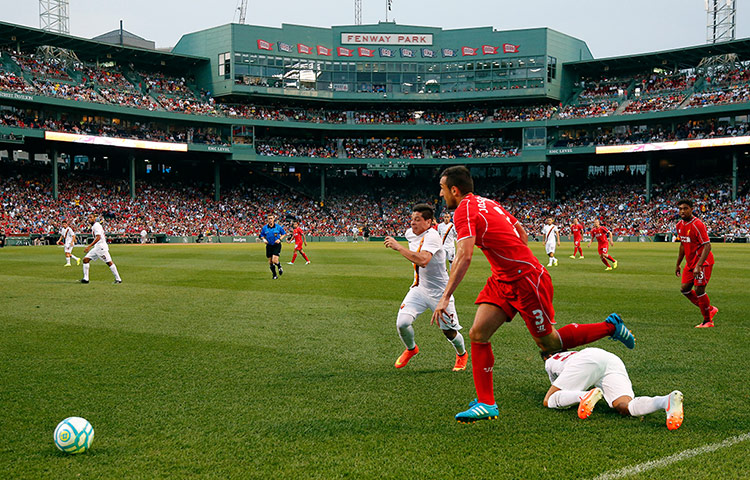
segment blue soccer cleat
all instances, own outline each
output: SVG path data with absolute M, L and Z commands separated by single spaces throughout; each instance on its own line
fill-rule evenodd
M 475 400 L 470 403 L 470 408 L 467 410 L 456 415 L 455 418 L 459 423 L 473 423 L 480 420 L 490 420 L 497 419 L 499 415 L 499 411 L 496 404 L 490 405 L 478 402 Z
M 615 331 L 612 336 L 609 337 L 610 339 L 622 342 L 627 348 L 632 349 L 634 348 L 636 339 L 632 333 L 625 325 L 621 317 L 616 313 L 612 313 L 606 318 L 606 322 L 614 325 Z

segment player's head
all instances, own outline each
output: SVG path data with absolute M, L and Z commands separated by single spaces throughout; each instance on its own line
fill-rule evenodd
M 469 170 L 463 166 L 454 166 L 446 169 L 440 174 L 440 184 L 441 190 L 440 194 L 445 200 L 447 206 L 452 209 L 456 208 L 463 197 L 473 192 L 474 188 L 473 180 Z
M 693 208 L 693 204 L 691 200 L 687 199 L 680 199 L 677 203 L 679 216 L 684 220 L 689 220 L 692 216 Z
M 594 226 L 598 228 L 599 226 L 600 228 L 600 221 L 597 219 L 595 219 L 594 222 Z
M 95 213 L 90 213 L 88 216 L 88 221 L 92 224 L 96 223 L 97 219 L 97 217 Z
M 552 225 L 554 222 L 554 221 L 553 217 L 548 217 L 546 221 L 546 222 L 548 225 Z
M 574 224 L 578 224 L 580 223 L 578 218 L 574 218 L 573 222 Z
M 296 228 L 300 227 L 299 226 L 299 222 L 298 221 L 294 221 L 293 223 L 293 227 Z
M 428 204 L 422 203 L 413 207 L 411 220 L 410 224 L 413 232 L 415 235 L 419 235 L 431 228 L 434 217 L 434 212 L 432 207 Z
M 446 212 L 443 213 L 442 218 L 444 222 L 445 223 L 447 224 L 451 222 L 452 217 L 450 213 L 446 211 Z
M 63 227 L 67 227 L 68 225 L 68 221 L 65 219 L 62 220 L 62 225 Z
M 269 214 L 267 217 L 267 222 L 269 226 L 274 226 L 275 222 L 275 217 L 273 214 Z

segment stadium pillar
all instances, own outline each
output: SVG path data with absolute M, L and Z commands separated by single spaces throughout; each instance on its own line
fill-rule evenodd
M 556 170 L 553 164 L 550 162 L 550 184 L 549 201 L 555 201 L 556 195 Z
M 646 161 L 646 169 L 645 173 L 646 179 L 646 202 L 651 202 L 652 178 L 652 159 L 648 158 Z
M 128 158 L 129 160 L 129 178 L 130 196 L 131 200 L 135 200 L 136 194 L 135 180 L 136 174 L 135 155 L 131 153 Z
M 325 167 L 321 167 L 321 174 L 320 181 L 321 179 L 320 188 L 320 200 L 321 204 L 325 204 L 325 184 L 326 172 Z
M 732 201 L 736 201 L 738 192 L 738 153 L 735 149 L 732 156 Z
M 217 203 L 220 199 L 220 164 L 221 166 L 220 160 L 214 160 L 214 199 Z
M 57 200 L 59 195 L 58 184 L 58 166 L 57 161 L 58 153 L 56 149 L 53 149 L 49 152 L 52 165 L 52 189 L 53 199 Z M 33 160 L 34 153 L 30 151 L 30 158 Z

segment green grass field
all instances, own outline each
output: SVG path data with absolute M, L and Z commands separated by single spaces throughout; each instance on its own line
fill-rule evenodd
M 606 339 L 593 344 L 618 354 L 626 363 L 637 395 L 664 395 L 677 388 L 685 393 L 686 421 L 678 431 L 667 431 L 663 413 L 641 419 L 620 417 L 602 402 L 589 420 L 578 420 L 575 410 L 553 411 L 540 405 L 549 383 L 534 343 L 520 318 L 502 327 L 493 339 L 499 420 L 471 425 L 458 424 L 452 419 L 475 395 L 470 371 L 452 373 L 453 349 L 425 314 L 414 324 L 421 353 L 402 371 L 392 367 L 403 347 L 395 332 L 396 311 L 411 282 L 411 265 L 398 254 L 377 244 L 311 243 L 307 249 L 313 264 L 288 266 L 282 279 L 272 282 L 261 245 L 112 246 L 111 252 L 125 283 L 113 286 L 111 272 L 99 262 L 92 265 L 90 285 L 80 285 L 81 267 L 65 268 L 61 247 L 19 247 L 0 249 L 0 461 L 4 478 L 375 478 L 556 479 L 589 478 L 750 433 L 749 339 L 750 245 L 713 245 L 717 263 L 708 291 L 719 311 L 714 329 L 693 329 L 700 319 L 699 310 L 682 297 L 674 271 L 676 244 L 618 244 L 611 250 L 621 267 L 608 273 L 590 248 L 586 260 L 569 260 L 570 244 L 562 244 L 559 267 L 551 269 L 558 325 L 601 321 L 611 312 L 618 311 L 638 338 L 635 351 Z M 627 478 L 737 479 L 750 477 L 748 440 Z M 87 417 L 97 432 L 91 451 L 70 457 L 56 450 L 51 436 L 58 421 L 71 415 Z M 475 311 L 473 301 L 490 271 L 480 251 L 455 297 L 466 337 Z M 292 249 L 286 245 L 281 261 L 288 262 Z M 533 244 L 533 251 L 542 258 L 542 244 Z

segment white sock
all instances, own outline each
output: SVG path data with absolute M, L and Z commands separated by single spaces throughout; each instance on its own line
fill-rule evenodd
M 114 276 L 116 281 L 121 281 L 116 265 L 114 263 L 109 267 Z
M 628 408 L 631 415 L 635 417 L 649 414 L 661 410 L 666 410 L 668 402 L 669 396 L 650 397 L 636 397 L 629 403 Z
M 90 264 L 88 263 L 84 263 L 83 268 L 83 279 L 85 280 L 89 280 L 89 272 Z
M 70 265 L 71 259 L 71 257 L 66 257 L 66 261 L 67 263 L 65 264 Z
M 466 353 L 464 337 L 462 335 L 459 331 L 456 331 L 456 336 L 452 339 L 448 339 L 450 343 L 452 343 L 458 355 L 463 355 Z
M 570 407 L 579 404 L 582 397 L 586 395 L 587 391 L 571 391 L 559 390 L 551 395 L 548 400 L 548 407 L 551 408 L 561 409 Z
M 412 350 L 416 345 L 414 339 L 414 331 L 412 324 L 415 319 L 414 315 L 407 314 L 400 312 L 397 318 L 397 327 L 399 335 L 406 348 Z
M 72 255 L 68 258 L 71 258 L 76 261 L 77 261 L 80 259 L 74 255 L 70 254 Z

